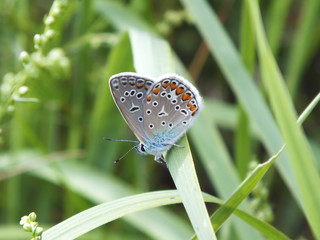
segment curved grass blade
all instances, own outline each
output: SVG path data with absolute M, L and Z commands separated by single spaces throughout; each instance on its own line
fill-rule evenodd
M 98 205 L 92 208 L 86 210 L 64 221 L 45 231 L 42 236 L 44 240 L 48 240 L 73 239 L 82 235 L 87 232 L 104 224 L 126 215 L 134 213 L 134 212 L 167 205 L 181 203 L 180 194 L 175 190 L 167 190 L 165 191 L 161 191 L 139 194 L 119 199 Z M 288 240 L 289 238 L 268 224 L 243 211 L 236 209 L 234 213 L 239 217 L 258 229 L 268 237 L 272 239 Z M 222 204 L 222 201 L 208 194 L 203 194 L 203 198 L 208 202 Z

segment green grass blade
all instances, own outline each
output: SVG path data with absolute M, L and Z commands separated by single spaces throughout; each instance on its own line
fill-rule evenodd
M 116 46 L 114 46 L 109 56 L 106 66 L 108 66 L 106 71 L 103 71 L 103 75 L 94 101 L 94 105 L 90 117 L 90 123 L 88 131 L 88 150 L 87 161 L 92 162 L 101 161 L 101 156 L 111 159 L 116 159 L 115 153 L 118 149 L 112 144 L 108 143 L 103 140 L 104 137 L 112 138 L 119 135 L 124 129 L 113 127 L 123 120 L 120 114 L 114 114 L 115 107 L 108 84 L 108 78 L 112 75 L 124 71 L 133 71 L 133 64 L 129 39 L 127 34 L 123 34 Z M 103 162 L 104 166 L 108 167 L 113 166 L 113 160 Z M 109 119 L 106 125 L 105 119 Z M 110 119 L 110 115 L 114 116 Z M 105 135 L 107 132 L 108 136 Z
M 231 196 L 217 211 L 213 214 L 211 219 L 215 230 L 218 230 L 225 221 L 232 213 L 251 192 L 258 183 L 262 178 L 273 163 L 284 149 L 284 145 L 279 151 L 279 152 L 264 163 L 258 165 L 243 182 L 239 186 Z
M 283 0 L 279 1 L 277 0 L 273 0 L 270 7 L 269 7 L 266 18 L 267 18 L 267 24 L 266 28 L 268 35 L 268 40 L 270 44 L 270 48 L 271 48 L 274 55 L 277 55 L 279 47 L 281 43 L 281 38 L 284 32 L 284 28 L 287 18 L 288 11 L 290 10 L 290 5 L 292 2 L 292 0 Z
M 320 93 L 317 94 L 317 95 L 307 107 L 299 117 L 298 120 L 299 125 L 301 125 L 311 113 L 312 111 L 319 102 L 320 100 Z
M 246 197 L 251 193 L 253 189 L 262 178 L 273 163 L 283 151 L 285 147 L 285 144 L 279 151 L 279 152 L 263 164 L 259 164 L 243 182 L 239 186 L 235 191 L 217 211 L 212 215 L 211 220 L 215 230 L 218 230 L 221 226 L 237 208 Z M 301 125 L 309 114 L 310 114 L 312 110 L 317 104 L 320 100 L 320 93 L 314 99 L 307 107 L 303 113 L 300 116 L 297 122 L 298 125 Z M 262 225 L 256 224 L 257 229 L 264 228 Z
M 159 191 L 140 194 L 127 197 L 101 204 L 86 210 L 72 217 L 49 229 L 43 233 L 43 239 L 49 240 L 54 239 L 54 240 L 65 239 L 73 239 L 84 234 L 85 233 L 104 224 L 126 215 L 153 207 L 153 208 L 173 204 L 180 203 L 181 201 L 180 194 L 174 190 L 169 190 L 165 191 Z M 270 236 L 277 237 L 273 239 L 289 239 L 284 235 L 268 224 L 263 222 L 256 218 L 240 210 L 236 210 L 235 214 L 245 220 L 250 224 L 259 226 L 259 230 L 267 236 L 272 237 Z M 209 202 L 221 204 L 221 200 L 215 198 L 207 194 L 204 194 L 204 199 Z M 165 232 L 163 232 L 164 236 Z
M 209 5 L 203 0 L 194 1 L 190 0 L 181 0 L 193 18 L 195 23 L 203 37 L 206 41 L 221 70 L 225 76 L 230 86 L 246 111 L 260 138 L 267 149 L 270 155 L 274 155 L 283 145 L 283 140 L 273 118 L 269 109 L 260 92 L 249 75 L 240 59 L 239 55 L 233 44 L 221 25 L 219 21 Z M 285 150 L 276 163 L 279 171 L 286 184 L 299 203 L 301 203 L 301 195 L 297 186 L 296 180 L 293 176 L 293 171 L 289 161 L 287 152 Z
M 293 41 L 291 48 L 291 51 L 289 51 L 287 70 L 285 75 L 289 90 L 294 99 L 296 97 L 302 74 L 305 67 L 316 52 L 315 47 L 319 47 L 319 24 L 320 0 L 308 0 L 302 2 L 302 9 L 301 14 L 296 32 Z
M 201 239 L 216 239 L 214 234 L 213 229 L 210 223 L 208 224 L 206 217 L 208 213 L 207 212 L 201 192 L 192 158 L 186 136 L 178 144 L 185 147 L 172 150 L 167 154 L 168 162 L 168 167 L 176 186 L 194 229 L 198 238 Z
M 121 3 L 112 1 L 97 0 L 95 1 L 94 2 L 94 6 L 97 12 L 99 12 L 107 21 L 111 21 L 114 26 L 120 31 L 126 31 L 131 28 L 134 28 L 144 30 L 151 32 L 154 32 L 154 29 L 150 26 L 142 19 L 139 16 L 135 15 L 133 11 L 131 11 L 123 5 Z
M 262 78 L 266 87 L 271 103 L 274 112 L 281 131 L 286 143 L 291 162 L 294 172 L 294 176 L 297 181 L 299 190 L 300 190 L 302 199 L 302 206 L 307 219 L 316 238 L 320 238 L 320 230 L 319 226 L 320 218 L 320 194 L 319 190 L 320 182 L 320 177 L 315 164 L 315 160 L 311 152 L 307 139 L 302 130 L 296 123 L 297 116 L 289 93 L 270 49 L 267 43 L 259 10 L 258 3 L 256 0 L 249 0 L 251 14 L 255 24 L 255 30 L 257 38 L 257 43 L 260 62 L 262 70 Z
M 191 155 L 186 138 L 183 138 L 178 144 L 185 146 L 183 149 L 178 148 L 174 148 L 169 153 L 167 158 L 169 171 L 181 196 L 185 208 L 188 214 L 190 220 L 199 239 L 216 239 L 216 237 L 211 226 L 209 216 L 204 203 Z M 142 32 L 137 30 L 131 29 L 129 32 L 133 54 L 135 68 L 138 73 L 145 74 L 154 77 L 170 72 L 175 72 L 172 54 L 169 45 L 165 41 L 151 35 L 146 32 Z M 149 53 L 144 55 L 144 52 Z
M 77 163 L 71 164 L 65 161 L 61 161 L 53 167 L 47 167 L 41 168 L 32 172 L 32 175 L 41 178 L 54 184 L 61 184 L 61 178 L 68 190 L 73 192 L 82 197 L 96 204 L 100 204 L 104 202 L 115 201 L 124 197 L 134 195 L 134 190 L 129 187 L 128 184 L 119 179 L 98 170 Z M 192 230 L 184 220 L 164 209 L 152 209 L 147 212 L 143 211 L 136 214 L 126 216 L 123 220 L 129 223 L 135 227 L 140 231 L 146 234 L 153 239 L 173 239 L 180 240 L 185 239 L 192 234 Z M 166 232 L 166 236 L 162 234 Z
M 73 239 L 91 230 L 111 221 L 131 213 L 147 209 L 150 207 L 156 207 L 179 203 L 182 201 L 177 191 L 173 190 L 168 190 L 166 191 L 161 191 L 145 193 L 131 196 L 101 204 L 80 213 L 49 229 L 43 233 L 43 239 L 50 240 L 52 239 L 56 240 L 63 239 Z M 256 218 L 240 210 L 236 210 L 235 214 L 249 223 L 257 226 L 262 233 L 273 239 L 290 239 L 281 233 L 268 224 L 263 222 Z M 212 202 L 220 204 L 222 201 L 204 193 L 204 197 L 208 202 Z M 164 236 L 165 232 L 163 232 Z
M 251 139 L 249 125 L 250 127 L 250 122 L 246 112 L 243 107 L 239 104 L 238 118 L 238 122 L 235 134 L 234 141 L 235 160 L 236 164 L 237 170 L 241 179 L 244 179 L 248 171 L 249 164 L 250 160 L 251 144 Z M 255 62 L 255 40 L 253 28 L 251 19 L 248 13 L 248 7 L 245 1 L 242 4 L 241 21 L 240 46 L 241 56 L 245 65 L 250 73 L 253 74 Z
M 254 216 L 247 213 L 239 210 L 235 210 L 235 215 L 245 221 L 253 227 L 258 230 L 265 235 L 268 239 L 285 240 L 289 240 L 290 238 L 267 223 L 262 221 L 257 218 L 254 217 Z
M 168 73 L 175 72 L 174 62 L 172 60 L 173 57 L 171 51 L 170 46 L 163 40 L 159 38 L 155 37 L 151 37 L 150 33 L 143 31 L 135 29 L 130 29 L 129 33 L 130 37 L 133 55 L 134 65 L 136 72 L 146 74 L 144 75 L 156 78 L 163 74 Z
M 176 203 L 178 196 L 172 197 L 172 191 L 163 191 L 161 192 L 153 192 L 131 196 L 98 205 L 75 215 L 72 217 L 58 224 L 44 232 L 42 236 L 44 240 L 74 239 L 102 225 L 129 214 L 147 209 L 151 207 L 155 207 L 164 205 L 164 203 L 171 204 Z M 163 235 L 167 237 L 164 231 Z

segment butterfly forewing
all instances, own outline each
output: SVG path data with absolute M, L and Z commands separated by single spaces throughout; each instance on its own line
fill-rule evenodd
M 112 95 L 115 102 L 117 106 L 123 117 L 133 132 L 140 141 L 140 142 L 144 143 L 147 137 L 144 127 L 145 118 L 144 113 L 144 103 L 146 100 L 147 93 L 151 88 L 154 81 L 151 79 L 132 73 L 123 73 L 112 76 L 110 79 L 109 83 Z

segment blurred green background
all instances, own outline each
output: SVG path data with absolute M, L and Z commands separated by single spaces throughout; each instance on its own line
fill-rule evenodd
M 18 224 L 21 217 L 33 211 L 37 213 L 41 225 L 47 228 L 73 215 L 99 203 L 138 193 L 175 188 L 168 170 L 154 161 L 152 156 L 142 156 L 133 151 L 116 165 L 112 163 L 132 146 L 130 143 L 106 142 L 103 137 L 118 139 L 136 139 L 122 118 L 111 97 L 107 81 L 111 75 L 126 71 L 135 71 L 132 46 L 126 29 L 134 27 L 166 39 L 205 99 L 207 122 L 218 125 L 219 135 L 232 160 L 238 178 L 242 179 L 260 162 L 266 161 L 270 155 L 251 121 L 226 78 L 226 70 L 221 68 L 195 20 L 185 8 L 186 1 L 150 0 L 112 1 L 103 0 L 79 1 L 0 0 L 0 197 L 0 239 L 26 239 L 31 236 L 25 233 Z M 301 113 L 320 90 L 320 5 L 318 0 L 299 1 L 287 0 L 262 1 L 260 8 L 270 46 L 286 82 L 297 112 Z M 253 213 L 293 239 L 313 239 L 310 228 L 290 188 L 276 168 L 271 168 L 247 201 Z M 238 48 L 244 63 L 264 97 L 266 90 L 260 81 L 260 69 L 255 57 L 253 32 L 246 28 L 250 22 L 242 1 L 226 0 L 207 1 L 219 18 L 227 33 L 227 37 Z M 86 235 L 82 239 L 163 239 L 136 214 L 110 223 Z M 198 124 L 193 128 L 189 137 L 199 179 L 202 190 L 225 199 L 223 192 L 224 182 L 216 186 L 210 178 L 208 167 L 204 161 L 206 150 L 200 147 L 196 135 L 207 133 Z M 318 106 L 303 125 L 319 169 L 320 155 L 320 117 Z M 166 217 L 178 223 L 182 232 L 181 239 L 193 232 L 182 205 L 174 205 L 161 210 L 158 221 L 165 225 Z M 232 229 L 225 227 L 219 231 L 219 239 L 236 239 Z M 207 205 L 210 214 L 216 209 L 216 205 Z M 220 174 L 224 175 L 225 169 L 219 169 Z M 212 27 L 208 23 L 207 32 Z

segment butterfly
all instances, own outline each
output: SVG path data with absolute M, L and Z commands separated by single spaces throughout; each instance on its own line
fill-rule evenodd
M 109 80 L 109 86 L 115 103 L 126 122 L 137 138 L 139 140 L 139 144 L 130 149 L 127 153 L 135 148 L 139 153 L 146 154 L 150 154 L 155 156 L 155 161 L 166 165 L 163 153 L 168 150 L 173 146 L 183 147 L 175 144 L 192 124 L 202 108 L 202 99 L 197 89 L 188 81 L 184 78 L 176 74 L 166 74 L 155 80 L 151 78 L 135 73 L 125 72 L 111 76 Z M 124 141 L 138 142 L 129 140 L 117 140 Z M 116 162 L 123 158 L 127 154 L 115 161 Z M 108 141 L 113 139 L 104 138 Z

